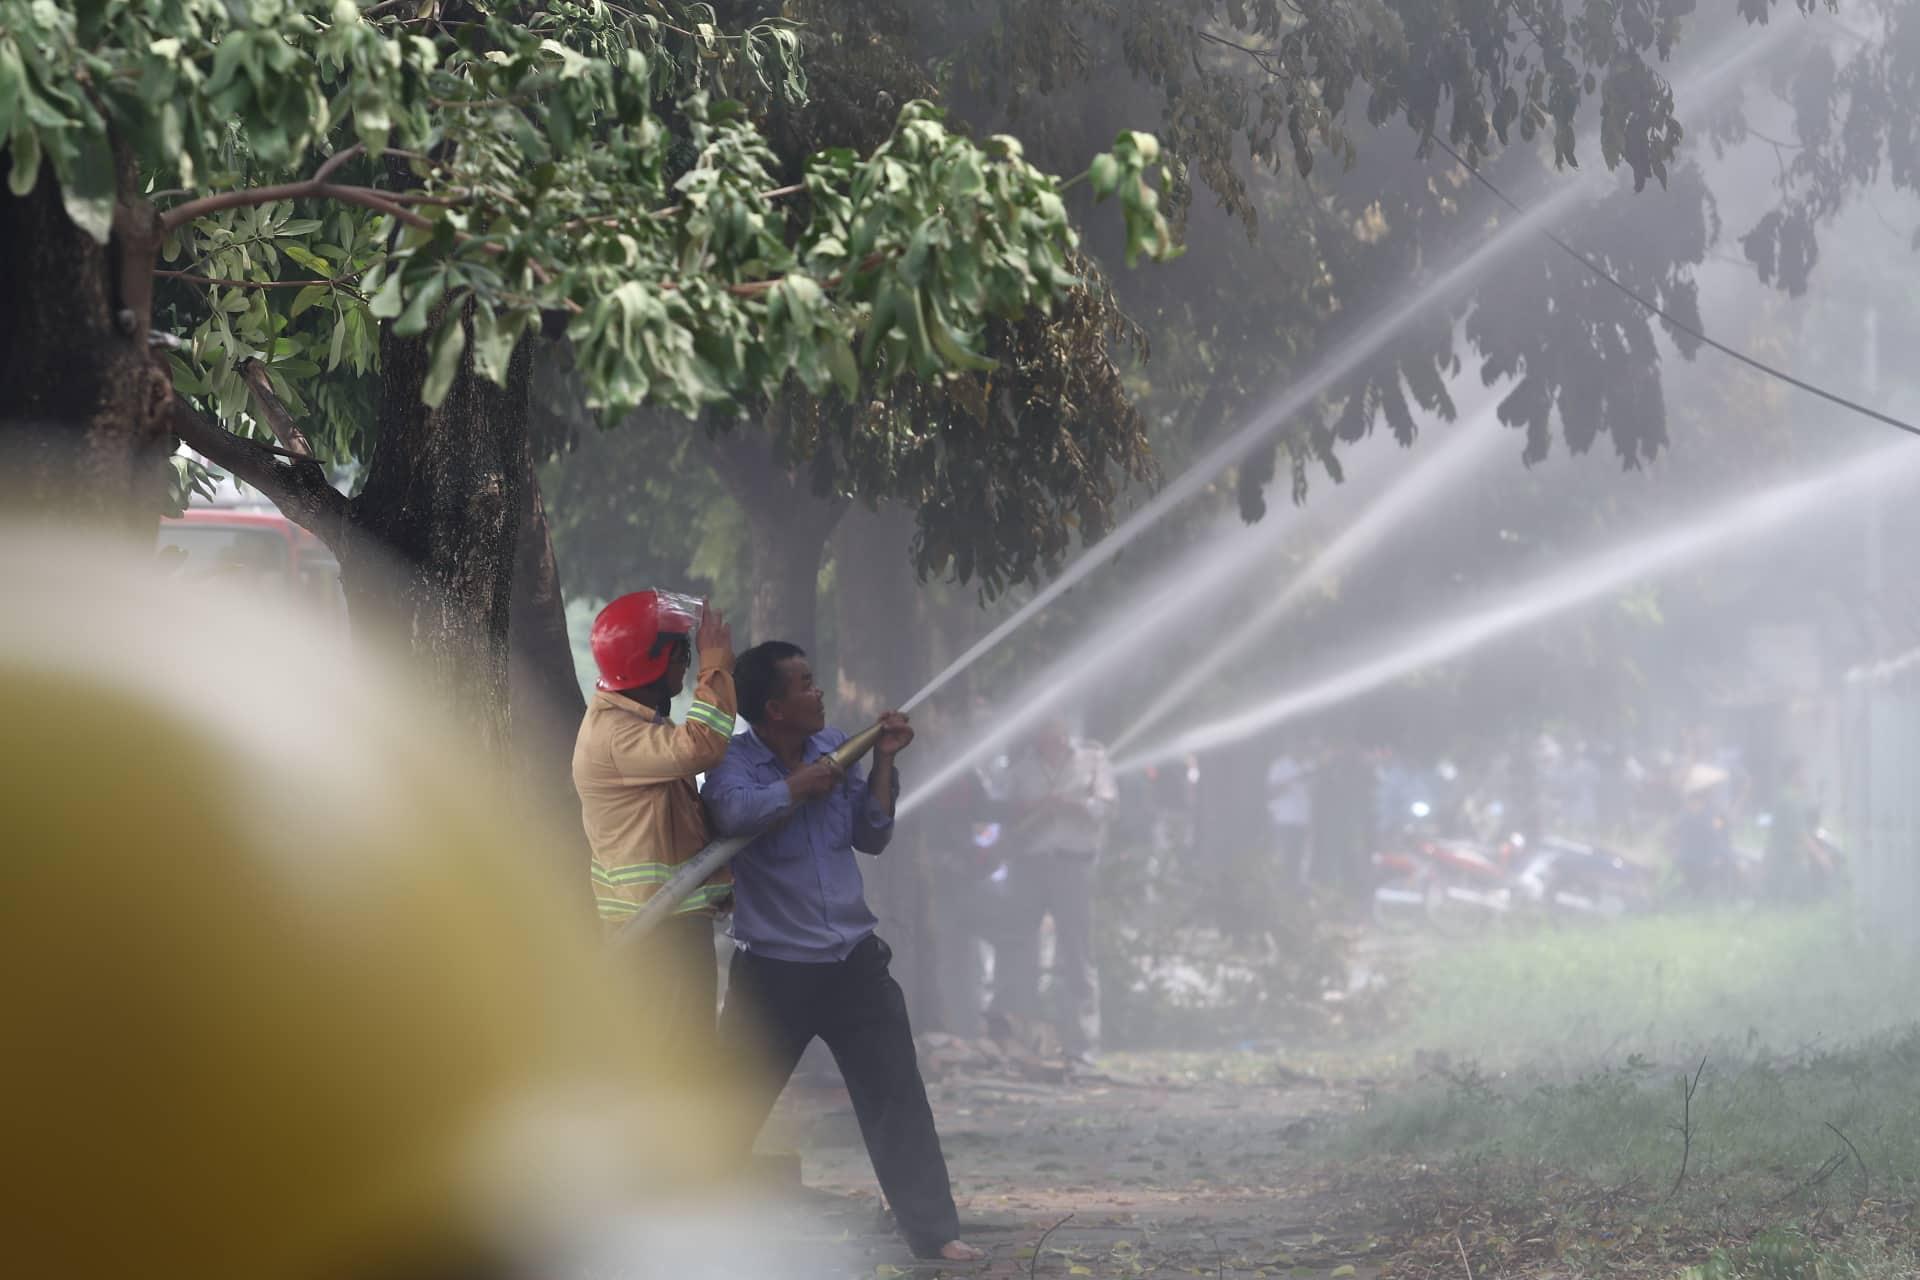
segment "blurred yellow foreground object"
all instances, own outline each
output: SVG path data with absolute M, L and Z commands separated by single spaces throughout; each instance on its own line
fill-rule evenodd
M 48 535 L 0 531 L 0 1057 L 0 1196 L 10 1274 L 49 1277 L 447 1278 L 561 1272 L 556 1261 L 596 1250 L 669 1200 L 711 1189 L 734 1142 L 716 1072 L 647 1041 L 630 993 L 610 991 L 596 944 L 532 831 L 496 807 L 506 788 L 378 663 L 349 655 L 284 607 L 184 586 L 156 561 Z M 620 1275 L 664 1275 L 658 1259 L 622 1260 Z

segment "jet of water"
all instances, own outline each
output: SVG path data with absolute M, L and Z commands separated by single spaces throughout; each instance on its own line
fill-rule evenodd
M 1196 542 L 1120 602 L 1102 612 L 1063 653 L 998 702 L 997 713 L 971 736 L 947 744 L 925 784 L 916 786 L 902 806 L 903 816 L 1049 715 L 1115 679 L 1127 664 L 1150 663 L 1155 671 L 1166 669 L 1168 652 L 1178 652 L 1197 612 L 1241 590 L 1241 579 L 1271 563 L 1284 537 L 1294 532 L 1291 523 L 1273 519 L 1250 528 L 1234 520 L 1221 520 L 1219 532 Z M 1363 498 L 1365 480 L 1336 489 L 1336 498 Z M 1389 444 L 1378 450 L 1407 465 L 1406 453 Z
M 1237 579 L 1271 558 L 1288 528 L 1284 521 L 1270 520 L 1251 526 L 1225 522 L 1221 533 L 1188 550 L 1136 592 L 1106 610 L 1087 628 L 1082 638 L 1025 682 L 992 719 L 940 757 L 925 781 L 912 788 L 899 807 L 902 818 L 1060 708 L 1102 682 L 1110 681 L 1127 661 L 1136 662 L 1156 648 L 1164 652 L 1182 643 L 1194 606 L 1220 596 Z
M 1280 593 L 1269 598 L 1207 647 L 1196 664 L 1170 683 L 1127 728 L 1114 738 L 1111 750 L 1121 751 L 1166 714 L 1185 704 L 1207 680 L 1264 636 L 1316 588 L 1339 575 L 1377 547 L 1415 512 L 1423 509 L 1484 460 L 1508 436 L 1497 418 L 1497 406 L 1490 404 L 1465 425 L 1458 428 L 1429 460 L 1403 473 L 1358 519 L 1344 528 Z
M 1807 478 L 1722 503 L 1702 516 L 1621 547 L 1576 562 L 1507 593 L 1473 612 L 1428 625 L 1415 639 L 1236 714 L 1194 728 L 1116 764 L 1116 771 L 1134 770 L 1242 741 L 1297 717 L 1355 697 L 1414 672 L 1461 655 L 1493 639 L 1618 590 L 1639 579 L 1680 566 L 1831 507 L 1836 501 L 1911 479 L 1920 468 L 1920 449 L 1901 444 L 1881 447 Z
M 1207 452 L 1099 542 L 1090 547 L 1024 605 L 960 655 L 903 705 L 909 712 L 967 669 L 1056 599 L 1113 558 L 1185 500 L 1206 487 L 1219 474 L 1380 351 L 1411 322 L 1436 303 L 1451 296 L 1474 277 L 1612 180 L 1604 167 L 1583 170 L 1523 214 L 1501 224 L 1489 238 L 1430 279 L 1400 306 L 1375 318 L 1335 348 L 1299 380 L 1273 395 L 1259 414 Z M 1770 23 L 1759 35 L 1740 40 L 1730 53 L 1678 84 L 1676 96 L 1705 103 L 1737 80 L 1739 74 L 1786 39 L 1791 23 Z M 1590 155 L 1598 148 L 1598 135 L 1590 133 L 1579 145 Z

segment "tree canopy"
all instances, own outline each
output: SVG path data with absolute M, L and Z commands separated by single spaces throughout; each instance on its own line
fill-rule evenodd
M 981 367 L 985 326 L 1052 302 L 1073 286 L 1074 233 L 1058 181 L 1029 164 L 1015 138 L 966 139 L 924 100 L 904 103 L 888 135 L 867 154 L 825 148 L 784 182 L 766 140 L 708 63 L 773 94 L 804 92 L 792 27 L 772 21 L 723 35 L 706 5 L 639 14 L 614 5 L 268 3 L 264 0 L 53 3 L 0 2 L 0 135 L 8 140 L 11 191 L 25 197 L 49 172 L 73 221 L 103 245 L 115 228 L 160 241 L 163 278 L 194 290 L 170 304 L 185 343 L 173 356 L 176 385 L 231 423 L 264 416 L 250 364 L 292 409 L 350 408 L 318 384 L 322 374 L 372 371 L 378 321 L 403 337 L 431 334 L 432 361 L 421 394 L 430 406 L 443 399 L 470 343 L 477 372 L 502 384 L 517 340 L 543 320 L 570 338 L 589 403 L 613 416 L 644 402 L 688 413 L 751 402 L 793 378 L 811 394 L 855 394 L 860 382 Z M 1128 132 L 1082 174 L 1100 198 L 1118 197 L 1132 250 L 1162 256 L 1171 249 L 1148 175 L 1159 154 L 1152 137 Z M 356 451 L 366 415 L 321 412 L 309 443 L 333 457 Z M 156 210 L 150 227 L 130 226 L 122 203 L 144 195 Z
M 1177 276 L 1118 279 L 1119 299 L 1165 357 L 1147 372 L 1163 412 L 1203 435 L 1383 310 L 1449 251 L 1509 217 L 1435 146 L 1442 141 L 1524 198 L 1556 168 L 1601 165 L 1622 170 L 1635 192 L 1657 184 L 1666 218 L 1657 237 L 1623 233 L 1618 202 L 1561 230 L 1584 252 L 1682 317 L 1693 311 L 1691 274 L 1719 227 L 1711 194 L 1682 152 L 1684 113 L 1716 138 L 1743 117 L 1737 93 L 1710 101 L 1675 93 L 1673 64 L 1700 61 L 1744 27 L 1834 8 L 1814 1 L 1732 0 L 1708 7 L 1686 0 L 1594 4 L 1557 0 L 1387 0 L 1363 5 L 1320 0 L 1042 0 L 1035 4 L 910 6 L 863 0 L 812 0 L 795 12 L 830 15 L 833 30 L 909 42 L 939 68 L 955 114 L 986 127 L 1017 129 L 1038 159 L 1077 152 L 1117 113 L 1156 125 L 1174 167 L 1169 212 L 1193 253 Z M 1645 463 L 1666 440 L 1656 379 L 1660 324 L 1542 243 L 1471 284 L 1333 390 L 1280 436 L 1299 493 L 1313 461 L 1337 472 L 1339 448 L 1382 422 L 1407 441 L 1420 412 L 1451 413 L 1442 381 L 1465 357 L 1478 356 L 1488 374 L 1525 372 L 1504 412 L 1537 459 L 1557 433 L 1576 452 L 1606 440 L 1627 466 Z M 1794 64 L 1825 59 L 1824 41 L 1794 35 L 1766 65 L 1785 82 L 1808 78 Z M 1240 479 L 1245 513 L 1258 515 L 1273 456 L 1251 458 Z M 1883 137 L 1871 111 L 1855 113 L 1848 134 L 1876 155 Z M 1799 93 L 1823 138 L 1827 96 Z M 1393 145 L 1395 123 L 1411 132 L 1412 159 Z M 1833 83 L 1886 84 L 1880 69 Z M 1255 246 L 1233 243 L 1232 222 L 1260 238 Z M 1089 248 L 1106 248 L 1096 227 Z

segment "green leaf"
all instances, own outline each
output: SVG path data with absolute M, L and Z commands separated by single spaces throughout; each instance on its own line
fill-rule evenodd
M 466 344 L 465 328 L 458 311 L 451 311 L 435 339 L 430 359 L 429 371 L 423 385 L 422 400 L 429 408 L 437 408 L 444 400 L 459 369 Z
M 447 287 L 447 274 L 442 271 L 429 277 L 411 297 L 406 308 L 394 325 L 393 330 L 396 336 L 411 337 L 424 333 L 431 326 L 433 309 L 440 300 Z
M 483 301 L 475 307 L 473 318 L 474 366 L 480 374 L 501 387 L 507 384 L 509 366 L 518 335 L 518 326 L 511 317 L 505 322 L 499 320 L 491 304 Z
M 23 117 L 16 119 L 10 146 L 13 161 L 9 178 L 9 191 L 16 197 L 24 197 L 32 191 L 37 181 L 42 161 L 42 153 L 38 136 L 31 124 Z
M 11 133 L 15 108 L 26 89 L 26 70 L 17 45 L 13 39 L 0 36 L 0 137 Z
M 331 292 L 330 286 L 323 284 L 313 284 L 299 290 L 290 308 L 290 315 L 296 318 L 309 309 L 325 300 Z
M 402 272 L 396 269 L 384 279 L 369 304 L 370 313 L 378 320 L 391 320 L 399 316 L 403 307 Z
M 117 187 L 117 179 L 111 144 L 104 133 L 85 132 L 78 135 L 76 152 L 67 160 L 62 181 L 62 201 L 68 215 L 76 225 L 98 244 L 105 245 L 110 237 Z
M 1148 166 L 1158 162 L 1160 150 L 1159 141 L 1153 134 L 1129 130 L 1121 133 L 1116 140 L 1117 147 L 1129 150 L 1137 155 L 1142 166 Z
M 861 366 L 870 368 L 873 364 L 878 347 L 892 325 L 896 309 L 902 297 L 901 291 L 896 288 L 888 288 L 875 300 L 863 340 L 859 361 Z
M 333 267 L 326 259 L 300 245 L 291 243 L 283 243 L 278 246 L 279 251 L 300 265 L 330 278 L 333 273 Z
M 851 398 L 859 391 L 859 366 L 851 344 L 837 335 L 824 340 L 826 365 L 834 381 L 844 396 Z
M 336 370 L 341 364 L 349 326 L 345 317 L 336 311 L 334 319 L 327 366 L 328 373 Z
M 1117 188 L 1122 175 L 1122 168 L 1118 159 L 1112 153 L 1102 153 L 1094 158 L 1089 169 L 1089 177 L 1096 197 L 1102 199 L 1109 197 Z
M 932 315 L 929 327 L 934 346 L 943 360 L 952 367 L 979 372 L 989 371 L 995 367 L 994 361 L 966 347 L 948 323 L 942 310 L 936 301 L 931 304 Z

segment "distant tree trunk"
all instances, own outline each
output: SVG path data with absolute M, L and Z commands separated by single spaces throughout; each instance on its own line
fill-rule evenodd
M 1529 846 L 1537 846 L 1543 827 L 1540 782 L 1535 735 L 1522 733 L 1516 736 L 1514 752 L 1515 780 L 1517 791 L 1515 800 L 1515 827 Z
M 1196 844 L 1212 862 L 1217 906 L 1215 921 L 1230 938 L 1250 940 L 1275 927 L 1273 838 L 1264 805 L 1267 761 L 1255 745 L 1244 749 L 1214 752 L 1202 759 Z
M 506 388 L 496 386 L 473 371 L 470 355 L 441 406 L 430 410 L 419 399 L 429 360 L 426 340 L 398 338 L 382 330 L 382 397 L 378 441 L 366 484 L 352 504 L 343 547 L 336 548 L 354 625 L 403 638 L 419 688 L 472 731 L 482 749 L 504 761 L 511 747 L 509 643 L 516 550 L 529 482 L 526 425 L 530 345 L 523 343 L 514 356 Z
M 171 393 L 169 372 L 150 355 L 151 274 L 158 242 L 152 211 L 145 203 L 121 207 L 109 246 L 97 246 L 66 214 L 51 167 L 44 165 L 34 190 L 20 198 L 0 189 L 0 278 L 8 289 L 7 306 L 0 310 L 0 512 L 10 517 L 78 519 L 129 537 L 151 540 L 166 493 L 166 461 L 175 446 L 168 427 Z
M 753 429 L 744 426 L 709 438 L 708 453 L 713 467 L 745 513 L 753 568 L 747 633 L 741 645 L 782 638 L 809 648 L 818 644 L 817 603 L 819 573 L 828 538 L 848 508 L 846 499 L 816 497 L 807 467 L 777 455 L 778 446 Z
M 876 513 L 858 507 L 840 521 L 835 537 L 838 668 L 833 720 L 851 732 L 904 701 L 925 675 L 929 643 L 909 550 L 914 527 L 911 515 L 895 507 Z M 928 852 L 921 828 L 910 821 L 900 826 L 885 856 L 861 863 L 869 901 L 897 955 L 893 966 L 920 1026 L 946 1026 L 952 1021 L 942 1006 L 937 971 L 930 954 Z M 913 786 L 915 765 L 925 760 L 924 748 L 902 755 L 903 787 Z

